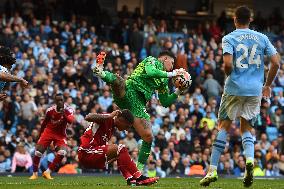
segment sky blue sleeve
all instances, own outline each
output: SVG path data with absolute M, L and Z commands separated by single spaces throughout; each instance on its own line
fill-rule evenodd
M 273 46 L 268 38 L 269 37 L 265 37 L 266 45 L 265 51 L 265 55 L 269 56 L 269 57 L 274 55 L 278 53 L 277 52 L 274 46 Z
M 222 39 L 222 44 L 223 54 L 229 53 L 229 54 L 233 55 L 233 46 L 227 36 L 224 36 Z

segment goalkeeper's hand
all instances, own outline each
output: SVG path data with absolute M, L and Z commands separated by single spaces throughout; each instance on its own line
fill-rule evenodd
M 192 83 L 191 77 L 188 81 L 187 80 L 185 85 L 178 88 L 176 88 L 175 93 L 175 94 L 180 95 L 185 93 L 190 87 Z
M 172 77 L 184 75 L 185 69 L 181 68 L 180 69 L 176 69 L 171 72 L 167 72 L 167 75 L 170 79 Z
M 182 88 L 184 89 L 176 88 L 175 92 L 174 93 L 178 96 L 185 93 L 186 92 L 188 88 Z

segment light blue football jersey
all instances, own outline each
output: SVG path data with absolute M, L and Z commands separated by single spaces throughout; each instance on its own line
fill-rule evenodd
M 0 93 L 2 91 L 5 86 L 6 82 L 2 81 L 0 81 Z M 0 72 L 4 72 L 8 73 L 8 69 L 0 65 Z
M 222 42 L 223 54 L 229 53 L 229 54 L 233 55 L 233 68 L 231 74 L 226 78 L 224 90 L 226 94 L 238 96 L 259 96 L 261 95 L 264 79 L 264 55 L 270 56 L 274 55 L 278 52 L 276 50 L 269 40 L 267 36 L 263 34 L 247 28 L 248 29 L 237 29 L 227 35 L 223 37 Z

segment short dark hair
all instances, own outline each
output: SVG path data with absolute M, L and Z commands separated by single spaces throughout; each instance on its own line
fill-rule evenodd
M 122 110 L 120 116 L 124 118 L 129 124 L 133 124 L 134 122 L 134 117 L 132 113 L 127 109 L 123 109 L 125 110 Z
M 16 63 L 16 59 L 13 55 L 13 54 L 10 49 L 11 48 L 1 46 L 0 49 L 0 65 L 9 64 L 7 65 L 12 65 Z
M 158 56 L 158 58 L 164 56 L 168 56 L 174 59 L 174 63 L 176 60 L 176 58 L 174 54 L 170 51 L 164 50 L 166 51 L 161 51 Z
M 55 99 L 57 96 L 61 96 L 64 97 L 63 93 L 56 93 L 54 96 Z
M 250 22 L 251 14 L 252 14 L 250 9 L 246 6 L 240 6 L 236 8 L 235 13 L 236 19 L 238 24 L 245 25 L 249 24 Z

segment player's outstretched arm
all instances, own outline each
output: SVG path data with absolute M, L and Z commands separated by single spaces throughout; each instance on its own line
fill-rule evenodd
M 168 107 L 175 102 L 175 101 L 182 92 L 181 90 L 177 88 L 175 92 L 171 94 L 169 94 L 169 90 L 167 87 L 165 91 L 158 91 L 159 97 L 160 103 L 161 101 L 162 106 L 167 107 Z
M 170 94 L 159 94 L 159 99 L 162 105 L 162 106 L 167 107 L 168 107 L 175 102 L 175 101 L 178 97 L 178 95 L 174 93 Z
M 7 82 L 17 82 L 21 83 L 22 88 L 23 87 L 26 87 L 28 84 L 28 82 L 22 78 L 15 76 L 5 72 L 0 72 L 0 80 Z
M 115 111 L 110 114 L 103 114 L 93 113 L 89 113 L 85 118 L 86 121 L 91 122 L 95 122 L 99 124 L 104 122 L 106 120 L 114 117 L 121 111 Z
M 270 88 L 272 83 L 276 76 L 280 66 L 279 60 L 279 56 L 280 55 L 276 54 L 270 57 L 270 59 L 271 63 L 270 68 L 268 72 L 267 78 L 263 89 L 263 97 L 268 98 L 270 98 L 271 92 L 271 88 Z
M 101 114 L 93 113 L 89 113 L 85 118 L 86 121 L 91 122 L 101 123 L 105 120 L 110 118 L 110 115 L 108 114 Z
M 179 69 L 173 70 L 174 71 L 170 72 L 163 71 L 159 69 L 157 69 L 153 62 L 152 62 L 149 61 L 145 63 L 145 70 L 148 76 L 154 78 L 169 78 L 174 77 L 178 75 L 182 75 L 184 73 L 180 72 L 183 70 Z

